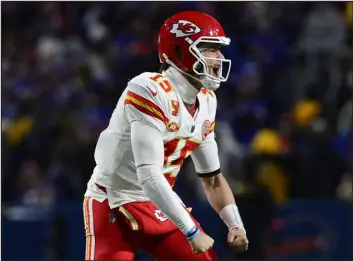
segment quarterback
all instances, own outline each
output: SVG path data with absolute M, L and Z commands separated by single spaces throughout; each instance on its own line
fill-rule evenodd
M 88 183 L 83 205 L 86 236 L 86 260 L 133 260 L 138 249 L 144 250 L 156 259 L 173 260 L 216 260 L 217 256 L 213 248 L 214 240 L 206 234 L 185 205 L 172 189 L 179 171 L 185 158 L 191 155 L 197 174 L 200 178 L 209 203 L 228 227 L 229 231 L 227 240 L 231 248 L 238 252 L 247 251 L 248 242 L 242 221 L 232 193 L 220 169 L 217 145 L 214 134 L 215 118 L 217 103 L 214 91 L 228 78 L 231 61 L 224 58 L 219 48 L 230 44 L 230 39 L 226 37 L 220 24 L 209 15 L 195 11 L 185 11 L 176 14 L 167 19 L 160 29 L 158 43 L 158 54 L 162 65 L 160 73 L 146 72 L 139 75 L 129 81 L 113 112 L 108 126 L 100 135 L 94 154 L 96 166 Z

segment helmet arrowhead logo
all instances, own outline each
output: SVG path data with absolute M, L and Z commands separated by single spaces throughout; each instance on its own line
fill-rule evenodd
M 194 24 L 189 21 L 183 20 L 179 20 L 177 23 L 173 24 L 173 29 L 172 27 L 171 33 L 176 35 L 176 37 L 184 37 L 199 33 L 201 30 L 198 26 Z

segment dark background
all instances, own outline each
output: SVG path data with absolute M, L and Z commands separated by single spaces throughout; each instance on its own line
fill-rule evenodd
M 1 87 L 2 145 L 1 195 L 2 199 L 2 254 L 4 259 L 72 259 L 82 259 L 84 255 L 84 231 L 82 211 L 82 198 L 94 165 L 93 153 L 99 133 L 107 126 L 110 116 L 128 80 L 145 71 L 157 71 L 159 67 L 156 46 L 156 39 L 159 28 L 167 17 L 178 11 L 189 9 L 204 11 L 219 20 L 233 44 L 223 50 L 226 57 L 233 60 L 230 79 L 217 91 L 218 107 L 216 130 L 222 169 L 231 184 L 246 227 L 250 242 L 249 251 L 236 257 L 241 258 L 290 260 L 327 259 L 346 260 L 352 258 L 352 154 L 351 150 L 353 69 L 352 64 L 352 7 L 349 3 L 289 2 L 19 2 L 2 2 L 2 83 Z M 216 241 L 216 248 L 221 259 L 234 257 L 225 243 L 225 227 L 207 203 L 191 162 L 187 161 L 177 181 L 176 189 L 183 200 L 193 208 L 195 216 Z

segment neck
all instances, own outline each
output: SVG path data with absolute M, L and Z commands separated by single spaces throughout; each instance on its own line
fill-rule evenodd
M 163 72 L 164 77 L 165 76 L 172 82 L 173 86 L 179 94 L 184 102 L 188 104 L 194 104 L 196 101 L 197 95 L 199 92 L 183 75 L 174 68 L 173 67 L 169 67 L 166 71 Z

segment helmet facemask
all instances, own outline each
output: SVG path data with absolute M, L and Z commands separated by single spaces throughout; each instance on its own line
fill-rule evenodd
M 231 60 L 227 59 L 219 58 L 213 58 L 207 57 L 202 54 L 203 48 L 198 46 L 205 44 L 217 44 L 222 46 L 226 46 L 230 44 L 230 39 L 225 37 L 201 37 L 191 45 L 189 49 L 190 53 L 197 59 L 193 66 L 193 71 L 197 76 L 199 82 L 207 89 L 214 91 L 219 87 L 221 82 L 225 82 L 228 79 L 231 67 Z

